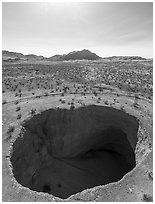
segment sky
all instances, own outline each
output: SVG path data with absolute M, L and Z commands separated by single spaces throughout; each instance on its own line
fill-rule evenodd
M 66 54 L 72 51 L 87 49 L 97 54 L 101 57 L 114 56 L 132 56 L 153 57 L 153 3 L 149 2 L 118 2 L 120 3 L 112 2 L 107 3 L 105 2 L 42 2 L 2 2 L 2 49 L 5 50 L 20 52 L 24 54 L 34 54 L 41 55 L 48 57 L 58 54 Z

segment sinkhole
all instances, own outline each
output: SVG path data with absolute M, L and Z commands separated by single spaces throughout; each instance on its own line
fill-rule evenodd
M 137 135 L 139 124 L 136 118 L 122 111 L 113 108 L 93 105 L 90 105 L 72 110 L 64 109 L 50 109 L 43 112 L 26 121 L 23 123 L 24 131 L 21 137 L 17 138 L 13 145 L 11 157 L 10 159 L 12 164 L 14 177 L 22 185 L 30 189 L 35 191 L 48 193 L 64 199 L 83 190 L 97 186 L 119 181 L 125 174 L 133 169 L 136 165 L 135 150 L 137 142 Z

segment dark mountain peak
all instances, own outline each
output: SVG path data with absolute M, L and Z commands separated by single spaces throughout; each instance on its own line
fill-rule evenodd
M 59 55 L 55 55 L 47 59 L 49 60 L 56 61 L 71 60 L 81 60 L 85 59 L 90 60 L 95 60 L 100 59 L 100 57 L 94 53 L 93 53 L 90 51 L 86 49 L 84 49 L 80 51 L 74 51 L 67 53 L 69 54 Z
M 65 56 L 65 60 L 83 60 L 81 59 L 93 60 L 100 59 L 100 57 L 94 53 L 91 52 L 91 51 L 84 49 L 85 50 L 71 52 L 69 53 Z
M 79 52 L 87 52 L 92 53 L 92 52 L 86 49 L 84 49 L 81 51 Z

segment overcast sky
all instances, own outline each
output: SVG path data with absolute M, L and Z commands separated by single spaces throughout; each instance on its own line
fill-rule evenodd
M 113 3 L 111 2 L 107 3 L 103 2 L 83 3 L 78 2 L 72 3 L 63 2 L 59 3 L 41 2 L 42 3 L 20 2 L 16 3 L 12 2 L 3 2 L 2 7 L 2 48 L 6 50 L 21 52 L 24 54 L 32 54 L 43 55 L 48 57 L 57 54 L 67 54 L 68 52 L 85 49 L 88 49 L 102 57 L 106 56 L 123 55 L 139 55 L 145 57 L 153 57 L 153 3 L 146 3 L 142 2 L 136 3 Z

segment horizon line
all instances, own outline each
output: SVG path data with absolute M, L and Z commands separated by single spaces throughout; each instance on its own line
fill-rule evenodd
M 54 56 L 57 55 L 66 55 L 72 52 L 83 51 L 83 50 L 87 50 L 91 52 L 96 54 L 97 55 L 101 58 L 116 57 L 133 57 L 131 56 L 136 57 L 140 57 L 148 59 L 153 59 L 153 55 L 152 57 L 147 57 L 140 55 L 116 55 L 118 54 L 114 55 L 104 56 L 102 57 L 97 54 L 96 53 L 89 50 L 90 49 L 85 49 L 85 48 L 81 50 L 77 50 L 69 52 L 66 54 L 56 54 L 52 55 L 49 57 L 44 55 L 40 55 L 33 53 L 28 53 L 17 51 L 10 50 L 6 49 L 2 49 L 2 51 L 5 51 L 17 53 L 25 55 L 33 55 L 40 56 L 45 58 L 49 58 Z

